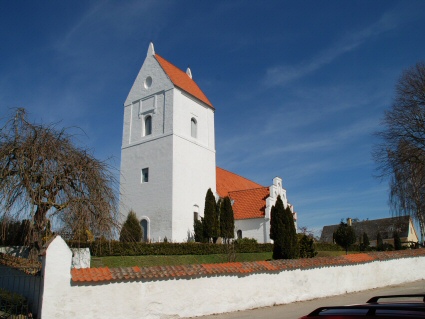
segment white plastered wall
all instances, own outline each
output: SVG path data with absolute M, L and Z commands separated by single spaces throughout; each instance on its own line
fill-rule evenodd
M 270 227 L 270 219 L 260 218 L 254 218 L 256 219 L 251 219 L 235 220 L 235 238 L 237 238 L 237 231 L 240 230 L 242 231 L 242 238 L 251 238 L 256 239 L 258 243 L 270 243 L 269 233 Z
M 195 206 L 197 207 L 199 216 L 203 216 L 206 192 L 210 188 L 215 194 L 216 186 L 216 169 L 215 152 L 214 129 L 214 111 L 202 103 L 177 89 L 174 90 L 173 141 L 173 226 L 173 241 L 187 241 L 188 235 L 193 234 L 193 223 Z M 195 117 L 197 124 L 197 138 L 191 137 L 191 119 Z
M 172 135 L 173 109 L 173 85 L 165 74 L 153 55 L 148 54 L 125 102 L 124 111 L 123 139 L 122 144 L 120 180 L 120 210 L 124 220 L 130 209 L 134 210 L 139 219 L 147 216 L 149 220 L 149 232 L 147 236 L 149 240 L 156 241 L 165 237 L 172 238 L 172 219 L 171 215 L 172 203 L 172 146 L 173 140 Z M 144 121 L 146 116 L 152 116 L 152 134 L 144 137 Z M 143 168 L 149 168 L 149 183 L 141 183 L 141 172 Z M 152 77 L 152 83 L 150 87 L 145 87 L 144 83 L 147 77 Z
M 206 192 L 210 187 L 214 193 L 216 184 L 215 173 L 216 169 L 215 156 L 214 110 L 173 85 L 149 50 L 147 57 L 130 91 L 124 107 L 124 122 L 121 163 L 120 197 L 120 208 L 124 219 L 130 209 L 134 210 L 140 219 L 145 215 L 150 221 L 148 238 L 153 242 L 166 239 L 177 242 L 186 241 L 193 233 L 193 219 L 195 209 L 202 217 Z M 152 116 L 152 135 L 143 136 L 145 116 Z M 141 183 L 141 172 L 142 168 L 149 168 L 149 183 Z M 197 138 L 191 136 L 191 118 L 197 119 Z M 145 82 L 147 77 L 152 77 L 152 85 L 147 89 Z
M 45 288 L 42 309 L 43 318 L 127 318 L 154 318 L 189 317 L 242 310 L 288 303 L 324 297 L 425 279 L 425 273 L 421 271 L 406 271 L 406 269 L 425 269 L 425 257 L 405 258 L 354 265 L 285 271 L 274 273 L 257 273 L 244 276 L 236 275 L 218 275 L 210 277 L 170 279 L 153 281 L 111 282 L 89 283 L 80 285 L 71 283 L 70 269 L 72 256 L 71 252 L 62 239 L 58 236 L 48 248 L 44 265 Z

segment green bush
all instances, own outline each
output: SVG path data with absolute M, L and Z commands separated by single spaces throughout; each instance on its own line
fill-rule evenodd
M 97 240 L 91 243 L 84 243 L 72 241 L 68 241 L 68 245 L 71 247 L 85 248 L 86 247 L 90 248 L 91 255 L 96 257 L 115 256 L 131 256 L 154 255 L 200 255 L 221 254 L 225 254 L 227 249 L 226 245 L 207 243 L 127 243 L 116 241 L 111 241 Z M 259 244 L 250 240 L 243 240 L 239 242 L 235 240 L 235 253 L 252 253 L 271 252 L 273 248 L 273 244 Z
M 316 256 L 318 254 L 315 248 L 314 242 L 313 238 L 310 237 L 304 234 L 297 234 L 298 239 L 299 255 L 300 258 L 312 258 Z
M 256 239 L 252 238 L 249 238 L 245 237 L 240 239 L 235 240 L 235 244 L 250 245 L 257 245 L 258 243 Z
M 335 244 L 329 243 L 317 242 L 319 243 L 315 243 L 316 249 L 318 251 L 343 251 L 343 250 L 340 246 Z
M 0 304 L 1 310 L 4 314 L 13 315 L 18 315 L 22 314 L 27 315 L 28 313 L 28 303 L 25 297 L 19 294 L 7 291 L 7 290 L 0 288 Z

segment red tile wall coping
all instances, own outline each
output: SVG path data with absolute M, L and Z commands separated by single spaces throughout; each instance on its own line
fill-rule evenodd
M 425 256 L 425 249 L 418 249 L 414 250 L 408 250 L 385 252 L 375 252 L 352 254 L 334 257 L 319 257 L 307 259 L 279 260 L 247 262 L 241 262 L 210 264 L 201 264 L 170 266 L 136 267 L 110 268 L 106 267 L 100 268 L 71 269 L 71 274 L 73 283 L 86 283 L 120 281 L 149 281 L 165 279 L 171 279 L 201 277 L 206 277 L 218 275 L 246 275 L 256 273 L 280 272 L 286 270 L 307 269 L 351 265 L 358 264 L 395 259 Z

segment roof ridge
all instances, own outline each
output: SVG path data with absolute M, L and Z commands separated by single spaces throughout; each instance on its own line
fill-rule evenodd
M 371 219 L 355 221 L 353 219 L 352 223 L 354 224 L 372 222 L 377 222 L 385 220 L 398 219 L 411 219 L 411 217 L 407 215 L 402 216 L 386 217 L 383 218 L 373 219 Z M 340 224 L 339 222 L 338 224 L 326 225 L 322 227 L 328 227 L 339 226 Z
M 218 166 L 215 167 L 225 171 L 229 173 L 237 176 L 244 179 L 256 184 L 260 186 L 260 187 L 257 188 L 267 187 L 265 186 L 264 186 L 252 180 L 238 174 L 222 168 Z

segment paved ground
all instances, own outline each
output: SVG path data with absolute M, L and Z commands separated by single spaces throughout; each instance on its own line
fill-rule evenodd
M 402 294 L 425 293 L 425 280 L 421 280 L 416 282 L 400 285 L 370 290 L 338 296 L 318 299 L 303 302 L 299 302 L 283 305 L 236 312 L 223 314 L 199 317 L 201 319 L 257 319 L 261 318 L 274 319 L 297 319 L 319 307 L 323 306 L 338 305 L 343 305 L 359 303 L 363 303 L 375 295 L 398 294 Z

